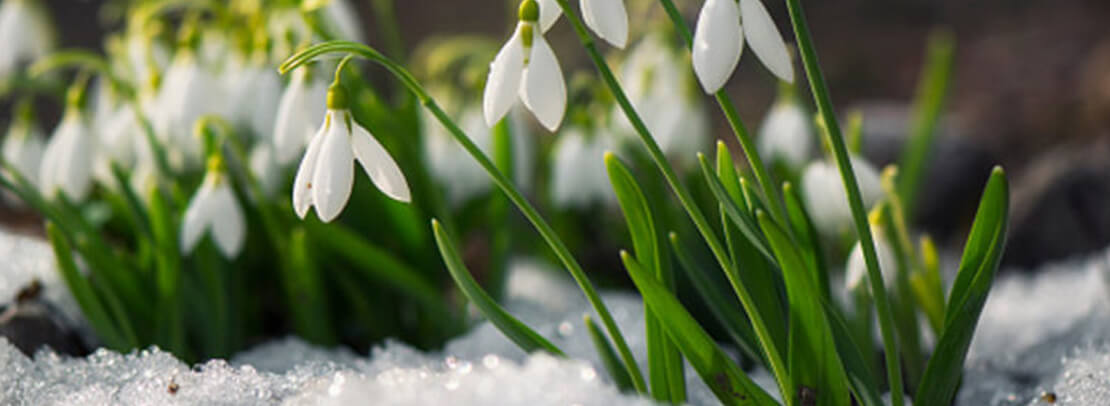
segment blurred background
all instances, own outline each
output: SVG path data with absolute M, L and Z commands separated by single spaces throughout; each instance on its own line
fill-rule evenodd
M 1110 243 L 1110 30 L 1110 2 L 1102 0 L 813 0 L 804 2 L 837 107 L 865 113 L 865 152 L 878 166 L 893 162 L 900 150 L 929 32 L 940 27 L 952 31 L 957 44 L 951 93 L 917 221 L 945 246 L 955 248 L 961 245 L 980 191 L 992 164 L 1003 164 L 1013 179 L 1013 223 L 1005 264 L 1027 269 L 1044 262 L 1098 249 Z M 406 49 L 413 50 L 432 38 L 458 34 L 478 34 L 498 40 L 506 35 L 514 5 L 502 0 L 408 0 L 397 2 L 397 13 Z M 100 49 L 105 34 L 120 28 L 104 22 L 112 20 L 113 1 L 46 0 L 59 32 L 58 47 Z M 746 121 L 756 124 L 770 106 L 775 94 L 775 84 L 766 70 L 757 67 L 750 52 L 728 87 Z M 590 68 L 567 23 L 559 23 L 550 36 L 565 71 Z M 354 2 L 372 44 L 381 44 L 368 1 Z M 788 32 L 784 2 L 768 1 L 766 5 L 784 33 Z M 39 224 L 21 212 L 0 209 L 0 219 L 9 224 Z M 713 111 L 714 129 L 720 138 L 733 142 L 722 117 Z M 691 23 L 701 3 L 694 1 L 678 1 Z M 660 12 L 651 0 L 629 0 L 630 7 Z M 10 100 L 0 106 L 0 124 L 7 125 L 11 111 Z M 43 109 L 40 114 L 50 129 L 60 113 Z

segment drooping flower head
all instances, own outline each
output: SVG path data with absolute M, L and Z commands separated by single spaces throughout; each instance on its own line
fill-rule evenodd
M 817 160 L 807 166 L 802 176 L 802 183 L 806 209 L 812 218 L 815 227 L 822 235 L 832 237 L 852 229 L 852 216 L 846 191 L 836 164 L 825 160 Z M 850 160 L 852 169 L 856 176 L 865 208 L 869 209 L 881 199 L 883 195 L 879 174 L 875 167 L 862 157 L 851 155 Z
M 877 224 L 876 213 L 872 213 L 871 232 L 873 236 L 882 277 L 885 285 L 890 290 L 894 285 L 898 274 L 896 254 L 882 227 Z M 864 259 L 861 245 L 858 241 L 853 247 L 848 258 L 845 269 L 845 287 L 850 292 L 865 288 L 870 292 L 870 286 L 866 264 Z
M 519 98 L 547 130 L 556 131 L 562 122 L 566 108 L 567 92 L 562 70 L 553 51 L 542 34 L 559 16 L 550 17 L 554 11 L 543 11 L 548 7 L 554 6 L 554 1 L 545 1 L 542 6 L 535 0 L 523 0 L 519 10 L 519 22 L 511 38 L 501 49 L 491 64 L 483 99 L 484 114 L 488 125 L 492 127 L 506 115 Z
M 312 140 L 302 160 L 296 175 L 293 188 L 293 206 L 298 216 L 304 219 L 310 207 L 315 207 L 317 215 L 323 222 L 329 222 L 337 218 L 349 200 L 352 191 L 354 175 L 354 161 L 357 160 L 376 187 L 386 195 L 401 202 L 410 202 L 411 194 L 403 174 L 386 149 L 376 140 L 372 134 L 352 120 L 347 92 L 337 81 L 328 88 L 326 113 L 323 124 Z
M 33 184 L 38 184 L 38 176 L 44 148 L 44 136 L 41 130 L 34 121 L 34 116 L 29 99 L 17 105 L 15 118 L 11 124 L 0 148 L 4 160 L 25 177 Z M 5 190 L 5 196 L 9 197 L 11 201 L 18 201 L 14 194 Z
M 70 88 L 67 98 L 67 107 L 62 120 L 46 146 L 39 172 L 39 185 L 41 193 L 48 198 L 56 198 L 59 193 L 65 193 L 66 197 L 76 202 L 84 201 L 92 187 L 93 160 L 97 143 L 93 129 L 83 110 L 85 102 L 85 87 L 86 79 L 82 78 Z
M 236 258 L 244 246 L 246 234 L 245 216 L 237 201 L 227 174 L 227 168 L 217 148 L 209 153 L 206 175 L 202 184 L 187 206 L 182 224 L 180 241 L 182 254 L 190 254 L 205 235 L 209 235 L 225 258 Z
M 758 144 L 760 153 L 767 158 L 781 162 L 793 170 L 798 170 L 805 164 L 813 153 L 815 137 L 814 127 L 809 115 L 798 101 L 792 85 L 782 81 L 777 99 L 766 115 L 760 128 Z
M 756 55 L 771 72 L 782 80 L 792 83 L 794 75 L 791 59 L 781 35 L 767 11 L 759 0 L 729 0 L 706 0 L 699 15 L 695 32 L 692 52 L 694 69 L 705 91 L 711 94 L 720 90 L 731 76 L 739 61 L 745 41 L 750 45 Z
M 39 2 L 31 0 L 6 0 L 0 3 L 0 38 L 4 42 L 0 47 L 0 78 L 5 78 L 14 73 L 24 64 L 31 62 L 46 55 L 54 47 L 54 32 L 46 13 L 39 6 Z

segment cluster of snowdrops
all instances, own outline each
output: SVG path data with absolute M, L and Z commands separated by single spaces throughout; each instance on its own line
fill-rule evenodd
M 953 43 L 941 34 L 931 45 L 904 157 L 881 173 L 858 154 L 862 118 L 855 115 L 843 131 L 833 110 L 799 0 L 786 0 L 798 58 L 760 0 L 705 0 L 692 31 L 681 8 L 670 0 L 626 5 L 623 0 L 581 0 L 576 11 L 567 0 L 524 0 L 512 6 L 515 24 L 502 45 L 471 37 L 432 39 L 408 58 L 389 1 L 371 2 L 387 52 L 360 43 L 364 29 L 347 1 L 131 1 L 111 19 L 124 28 L 108 37 L 103 52 L 52 49 L 53 28 L 37 0 L 5 0 L 0 7 L 0 34 L 0 70 L 3 98 L 18 101 L 4 145 L 0 180 L 9 202 L 41 213 L 64 279 L 103 345 L 122 350 L 155 343 L 189 360 L 228 355 L 264 335 L 291 331 L 324 345 L 400 337 L 429 348 L 463 329 L 471 317 L 460 305 L 465 301 L 525 350 L 563 353 L 498 305 L 511 257 L 527 251 L 560 263 L 580 286 L 598 317 L 585 319 L 611 380 L 623 389 L 677 404 L 685 400 L 684 364 L 690 364 L 724 404 L 881 405 L 884 391 L 897 406 L 910 394 L 921 404 L 948 404 L 958 388 L 964 357 L 1004 246 L 1009 192 L 1001 168 L 992 173 L 956 273 L 942 273 L 932 242 L 912 229 L 913 208 L 947 86 Z M 579 261 L 597 238 L 632 248 L 618 257 L 645 301 L 648 350 L 645 375 Z M 778 82 L 779 95 L 753 138 L 725 89 L 746 47 Z M 568 81 L 546 34 L 561 19 L 571 25 L 598 74 L 575 72 Z M 720 140 L 710 160 L 709 103 L 718 104 L 744 155 L 745 167 Z M 33 107 L 44 98 L 63 101 L 64 113 L 52 136 L 44 137 Z M 779 388 L 778 401 L 747 376 L 753 366 L 768 369 Z M 800 60 L 818 114 L 809 114 L 794 72 Z M 739 350 L 739 361 L 721 348 L 720 338 Z M 710 310 L 708 315 L 690 314 L 690 300 Z M 385 67 L 383 71 L 358 69 L 361 59 Z M 514 205 L 526 220 L 509 215 Z M 441 257 L 426 255 L 436 245 Z

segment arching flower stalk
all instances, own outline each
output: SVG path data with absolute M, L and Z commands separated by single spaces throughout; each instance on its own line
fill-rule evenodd
M 794 75 L 791 58 L 781 35 L 766 9 L 759 0 L 729 0 L 706 0 L 699 15 L 693 41 L 692 55 L 695 72 L 705 91 L 711 95 L 722 88 L 734 71 L 739 61 L 745 42 L 749 44 L 764 66 L 783 81 L 793 83 Z
M 377 188 L 389 197 L 402 202 L 410 202 L 411 194 L 403 174 L 387 150 L 365 129 L 353 121 L 349 106 L 349 96 L 337 79 L 328 89 L 327 100 L 327 111 L 323 124 L 312 140 L 302 160 L 296 175 L 293 188 L 293 207 L 298 217 L 305 218 L 310 207 L 315 207 L 317 215 L 323 222 L 330 222 L 340 214 L 350 198 L 354 176 L 354 163 L 356 159 Z M 342 71 L 344 64 L 340 63 L 337 73 Z
M 205 235 L 209 235 L 225 258 L 232 259 L 238 256 L 244 246 L 246 234 L 245 217 L 232 189 L 226 166 L 218 148 L 212 148 L 209 154 L 206 174 L 202 184 L 191 200 L 185 212 L 181 230 L 180 246 L 182 254 L 190 254 Z
M 506 115 L 519 98 L 545 128 L 553 132 L 557 130 L 563 119 L 566 108 L 567 95 L 564 77 L 555 54 L 543 36 L 544 31 L 557 19 L 558 14 L 553 18 L 542 9 L 559 9 L 552 1 L 545 1 L 543 7 L 535 0 L 523 0 L 519 10 L 519 22 L 511 38 L 501 49 L 491 64 L 484 94 L 483 107 L 487 124 L 492 127 Z

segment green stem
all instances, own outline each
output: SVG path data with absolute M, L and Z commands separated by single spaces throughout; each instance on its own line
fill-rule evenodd
M 724 89 L 720 89 L 714 96 L 722 112 L 725 116 L 744 153 L 770 207 L 770 213 L 777 223 L 783 225 L 785 229 L 789 230 L 782 201 L 778 196 L 776 187 L 765 165 L 751 136 L 739 115 L 731 98 Z M 688 49 L 692 47 L 693 36 L 680 12 L 671 0 L 659 0 Z
M 572 24 L 587 53 L 595 65 L 599 73 L 636 131 L 652 159 L 661 172 L 723 269 L 737 295 L 748 314 L 764 351 L 767 355 L 769 365 L 783 393 L 793 393 L 784 364 L 779 351 L 774 345 L 769 332 L 750 294 L 740 281 L 739 273 L 721 242 L 687 190 L 683 185 L 644 123 L 637 113 L 603 57 L 597 49 L 596 44 L 581 21 L 570 8 L 566 0 L 556 0 Z
M 883 340 L 887 371 L 893 406 L 902 406 L 904 402 L 904 392 L 900 366 L 900 359 L 894 334 L 894 322 L 889 301 L 880 269 L 873 236 L 869 224 L 856 177 L 852 170 L 848 152 L 831 100 L 830 94 L 817 58 L 811 35 L 799 0 L 786 0 L 787 6 L 806 73 L 816 105 L 820 114 L 827 126 L 830 144 L 844 184 L 856 229 L 867 267 L 870 284 L 878 314 L 881 335 Z
M 308 62 L 318 55 L 334 52 L 344 52 L 356 54 L 381 65 L 397 78 L 449 131 L 452 135 L 489 175 L 493 181 L 521 211 L 533 225 L 571 274 L 600 318 L 603 324 L 617 346 L 618 351 L 633 377 L 633 381 L 638 391 L 642 393 L 646 391 L 643 377 L 627 344 L 615 321 L 581 267 L 562 241 L 550 226 L 519 191 L 511 180 L 498 170 L 490 159 L 450 118 L 427 93 L 414 77 L 403 67 L 374 49 L 365 45 L 346 41 L 333 41 L 314 46 L 291 57 L 279 67 L 279 71 L 284 73 Z

